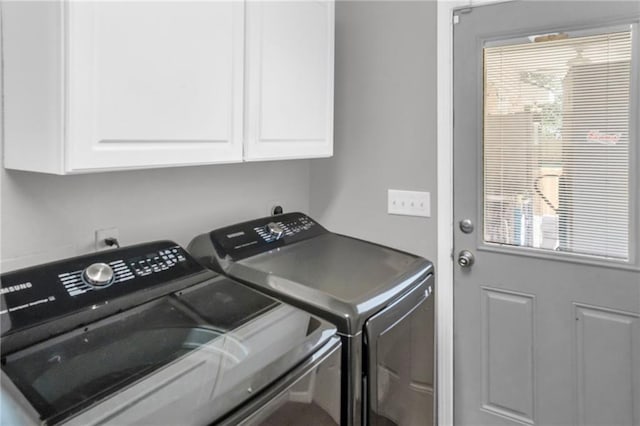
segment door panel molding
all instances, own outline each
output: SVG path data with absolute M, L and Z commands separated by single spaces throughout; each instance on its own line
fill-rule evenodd
M 602 307 L 573 303 L 575 322 L 575 339 L 574 346 L 576 365 L 577 416 L 579 424 L 640 424 L 640 395 L 634 392 L 634 383 L 640 383 L 640 314 L 627 312 Z
M 640 271 L 640 264 L 630 264 L 626 261 L 613 259 L 605 259 L 601 257 L 583 254 L 560 252 L 551 252 L 547 250 L 528 247 L 513 246 L 509 246 L 497 244 L 484 243 L 480 242 L 476 250 L 491 253 L 519 256 L 524 256 L 528 258 L 537 258 L 543 260 L 572 263 L 600 267 L 634 271 Z
M 482 408 L 489 413 L 527 424 L 535 424 L 535 365 L 534 361 L 535 335 L 535 295 L 487 287 L 481 287 L 482 307 L 482 378 L 483 382 Z M 512 338 L 515 333 L 516 339 Z

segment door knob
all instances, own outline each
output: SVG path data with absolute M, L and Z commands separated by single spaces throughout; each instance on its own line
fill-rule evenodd
M 472 266 L 475 260 L 474 256 L 470 251 L 466 250 L 463 250 L 459 253 L 458 258 L 458 263 L 460 267 L 466 268 Z

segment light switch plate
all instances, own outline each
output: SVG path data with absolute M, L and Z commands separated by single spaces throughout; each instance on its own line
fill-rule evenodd
M 398 190 L 388 189 L 388 213 L 390 214 L 414 216 L 425 217 L 430 217 L 430 192 L 412 191 Z

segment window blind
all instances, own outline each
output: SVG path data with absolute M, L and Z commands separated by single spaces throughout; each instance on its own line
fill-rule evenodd
M 484 113 L 483 136 L 484 188 L 484 242 L 598 256 L 628 260 L 630 215 L 629 171 L 630 165 L 629 133 L 631 66 L 631 30 L 572 38 L 561 34 L 553 37 L 531 38 L 532 42 L 484 48 Z

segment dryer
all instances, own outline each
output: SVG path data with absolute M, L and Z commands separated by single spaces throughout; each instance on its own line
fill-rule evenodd
M 330 232 L 304 213 L 289 213 L 240 223 L 211 231 L 194 238 L 187 249 L 202 264 L 274 297 L 299 307 L 332 323 L 337 327 L 343 346 L 341 369 L 342 397 L 342 425 L 431 425 L 434 418 L 434 272 L 432 263 L 424 258 L 369 242 Z

